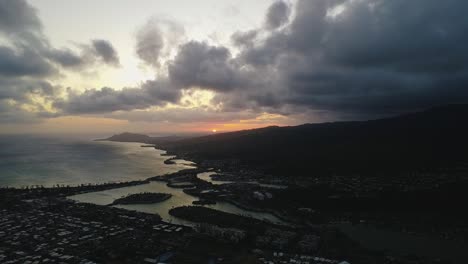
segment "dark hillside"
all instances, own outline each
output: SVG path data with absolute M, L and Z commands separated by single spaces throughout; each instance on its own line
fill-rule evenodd
M 306 172 L 352 172 L 401 171 L 437 168 L 462 163 L 468 161 L 468 105 L 449 105 L 415 113 L 380 120 L 310 124 L 291 127 L 269 127 L 180 140 L 161 144 L 163 148 L 198 159 L 237 159 L 248 165 L 259 167 L 273 173 L 302 174 Z

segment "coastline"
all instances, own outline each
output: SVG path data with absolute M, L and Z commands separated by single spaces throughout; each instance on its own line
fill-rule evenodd
M 122 182 L 111 182 L 99 184 L 82 184 L 78 186 L 40 187 L 26 188 L 0 187 L 0 198 L 2 195 L 2 190 L 6 190 L 18 199 L 17 202 L 22 203 L 26 200 L 31 200 L 36 203 L 34 196 L 37 200 L 45 204 L 48 199 L 61 207 L 69 207 L 67 210 L 83 205 L 89 209 L 92 214 L 96 211 L 108 211 L 101 208 L 106 206 L 74 201 L 66 197 L 76 194 L 81 194 L 142 185 L 157 181 L 166 183 L 167 186 L 173 188 L 186 188 L 186 186 L 174 185 L 174 183 L 181 183 L 184 181 L 191 181 L 196 187 L 209 188 L 214 185 L 210 182 L 205 181 L 198 178 L 197 174 L 201 172 L 216 172 L 223 168 L 212 164 L 205 166 L 207 164 L 202 162 L 200 164 L 194 163 L 192 168 L 182 169 L 176 172 L 151 177 L 141 180 Z M 219 196 L 214 200 L 225 202 L 247 211 L 263 213 L 268 213 L 285 222 L 291 225 L 277 225 L 278 228 L 298 228 L 296 229 L 308 228 L 311 230 L 319 230 L 326 225 L 316 227 L 310 226 L 302 226 L 292 219 L 288 219 L 275 210 L 252 207 L 247 203 L 242 203 L 228 197 L 223 197 Z M 178 164 L 172 160 L 182 159 L 191 161 L 182 155 L 180 157 L 175 153 L 168 153 L 166 152 L 159 155 L 169 157 L 163 161 L 167 161 L 171 164 Z M 161 219 L 160 223 L 168 225 L 183 227 L 187 230 L 191 229 L 195 225 L 176 224 Z M 129 217 L 133 215 L 146 215 L 140 211 L 125 208 L 120 210 L 124 210 Z M 145 213 L 156 217 L 161 216 L 157 213 Z M 108 207 L 110 212 L 115 207 Z M 215 217 L 213 221 L 216 222 L 218 218 Z M 200 200 L 203 197 L 196 195 Z M 164 151 L 165 150 L 154 147 L 156 149 Z M 259 220 L 258 218 L 250 217 L 250 218 Z M 345 233 L 340 230 L 339 233 Z M 267 222 L 275 225 L 275 223 Z
M 55 186 L 49 187 L 35 186 L 23 188 L 11 187 L 0 187 L 0 191 L 7 189 L 14 192 L 20 193 L 26 190 L 29 192 L 35 192 L 39 195 L 53 196 L 74 202 L 78 202 L 68 198 L 71 196 L 89 193 L 123 188 L 148 184 L 153 181 L 165 182 L 168 187 L 181 189 L 202 187 L 203 188 L 209 187 L 213 184 L 197 178 L 198 173 L 213 171 L 220 171 L 221 167 L 213 166 L 207 167 L 190 160 L 185 157 L 177 153 L 171 152 L 161 149 L 154 145 L 150 145 L 153 148 L 162 152 L 159 156 L 168 157 L 162 162 L 169 165 L 181 164 L 175 161 L 176 159 L 191 165 L 193 168 L 185 168 L 172 173 L 166 173 L 161 175 L 149 177 L 141 180 L 102 183 L 96 184 L 88 183 L 84 183 L 74 186 Z M 218 197 L 213 201 L 225 202 L 244 210 L 259 213 L 268 213 L 276 217 L 280 220 L 289 224 L 293 223 L 276 212 L 269 210 L 262 210 L 258 208 L 253 208 L 237 202 L 227 199 Z M 149 145 L 140 145 L 140 147 L 150 147 Z M 145 144 L 144 142 L 131 142 L 134 143 L 140 143 Z M 188 178 L 183 181 L 180 178 Z M 128 143 L 126 142 L 118 142 L 121 143 Z

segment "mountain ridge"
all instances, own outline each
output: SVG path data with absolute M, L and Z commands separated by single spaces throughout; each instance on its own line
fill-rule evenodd
M 283 127 L 270 127 L 232 132 L 180 140 L 161 144 L 161 148 L 197 160 L 237 159 L 246 164 L 258 167 L 272 167 L 268 171 L 286 173 L 289 167 L 296 175 L 309 171 L 308 167 L 315 171 L 326 172 L 378 170 L 380 168 L 387 170 L 415 170 L 468 161 L 468 138 L 468 105 L 449 105 L 428 110 L 387 118 L 365 121 L 332 122 Z M 269 166 L 268 163 L 277 164 L 274 166 Z M 281 163 L 285 166 L 275 166 Z

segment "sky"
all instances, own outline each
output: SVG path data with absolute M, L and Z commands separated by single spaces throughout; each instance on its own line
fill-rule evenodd
M 468 23 L 465 13 L 468 2 L 463 0 L 239 0 L 235 1 L 209 0 L 141 0 L 137 1 L 123 0 L 0 0 L 0 133 L 116 133 L 126 131 L 165 134 L 238 130 L 274 125 L 295 125 L 307 123 L 349 120 L 366 120 L 420 110 L 439 105 L 468 102 L 468 52 L 466 48 Z

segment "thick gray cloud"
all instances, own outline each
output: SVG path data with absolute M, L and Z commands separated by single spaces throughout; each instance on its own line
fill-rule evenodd
M 227 91 L 236 88 L 241 88 L 241 82 L 238 75 L 237 66 L 232 63 L 230 51 L 227 48 L 208 45 L 208 43 L 191 41 L 181 46 L 175 59 L 169 63 L 169 78 L 177 87 L 186 88 L 193 86 L 198 86 L 218 91 Z
M 203 42 L 189 41 L 179 46 L 170 44 L 179 42 L 177 30 L 168 30 L 170 23 L 163 24 L 167 30 L 162 30 L 159 24 L 148 24 L 139 31 L 136 37 L 136 52 L 141 60 L 154 67 L 167 66 L 167 75 L 158 80 L 148 81 L 137 87 L 116 90 L 111 88 L 91 89 L 83 93 L 69 91 L 67 98 L 56 101 L 54 105 L 64 114 L 101 113 L 139 109 L 179 102 L 183 90 L 199 87 L 216 92 L 213 102 L 222 111 L 236 112 L 248 109 L 253 112 L 279 113 L 285 115 L 312 111 L 328 117 L 343 118 L 368 118 L 421 109 L 440 104 L 455 103 L 468 103 L 468 53 L 464 47 L 468 40 L 468 21 L 465 14 L 468 2 L 463 0 L 358 0 L 298 0 L 293 13 L 288 3 L 276 0 L 267 11 L 264 25 L 244 32 L 237 32 L 230 37 L 238 52 L 231 52 L 228 47 L 216 46 Z M 79 67 L 89 62 L 86 49 L 79 55 L 68 49 L 53 49 L 43 40 L 40 21 L 20 14 L 22 12 L 35 16 L 35 10 L 26 5 L 27 9 L 18 13 L 20 28 L 0 19 L 0 30 L 7 34 L 21 32 L 22 45 L 0 47 L 0 54 L 4 59 L 0 64 L 0 76 L 27 78 L 54 74 L 54 68 Z M 110 45 L 103 45 L 104 49 L 96 53 L 104 62 L 118 62 L 118 57 Z M 31 43 L 32 35 L 37 35 L 35 39 L 43 44 L 41 49 L 25 48 L 24 41 Z M 30 66 L 20 62 L 27 57 L 26 52 L 39 55 Z M 4 88 L 2 96 L 20 100 L 21 96 Z M 168 56 L 171 47 L 179 47 L 173 56 Z M 95 42 L 86 46 L 96 51 Z M 3 20 L 10 21 L 17 19 L 10 17 Z M 23 90 L 25 96 L 31 92 Z
M 213 102 L 225 111 L 232 111 L 248 109 L 259 112 L 267 111 L 286 115 L 304 111 L 318 111 L 331 113 L 337 117 L 367 118 L 419 109 L 439 104 L 468 102 L 468 54 L 462 45 L 467 42 L 468 21 L 463 12 L 468 5 L 465 1 L 457 0 L 440 1 L 434 0 L 394 1 L 374 0 L 300 0 L 295 7 L 294 17 L 289 21 L 289 5 L 280 1 L 276 2 L 267 10 L 265 27 L 244 32 L 236 32 L 232 37 L 233 42 L 241 51 L 235 58 L 227 47 L 210 45 L 203 42 L 191 41 L 181 45 L 173 60 L 167 62 L 168 76 L 163 89 L 149 89 L 144 86 L 117 91 L 109 89 L 92 90 L 80 95 L 71 95 L 68 103 L 61 106 L 67 112 L 99 112 L 148 108 L 152 105 L 162 105 L 168 102 L 178 102 L 181 90 L 198 87 L 216 92 Z M 140 43 L 159 43 L 146 58 L 152 58 L 148 64 L 158 61 L 163 46 L 160 31 Z M 145 38 L 137 35 L 137 42 Z M 152 86 L 160 87 L 160 82 L 156 82 Z
M 59 100 L 54 106 L 66 113 L 72 114 L 83 113 L 102 113 L 116 111 L 126 111 L 136 109 L 144 109 L 153 106 L 162 106 L 168 103 L 178 103 L 182 90 L 197 86 L 208 89 L 219 90 L 225 91 L 240 87 L 240 72 L 238 72 L 236 66 L 232 65 L 230 51 L 223 47 L 211 46 L 203 42 L 197 42 L 193 41 L 185 44 L 180 48 L 176 57 L 168 63 L 168 79 L 163 78 L 159 80 L 146 81 L 138 87 L 130 88 L 125 88 L 121 90 L 106 87 L 99 89 L 90 89 L 82 93 L 76 93 L 70 90 L 68 94 L 67 100 Z
M 181 40 L 185 38 L 185 30 L 183 26 L 172 20 L 152 18 L 147 21 L 147 23 L 139 29 L 136 35 L 136 54 L 144 63 L 155 68 L 160 68 L 162 60 L 167 59 L 174 48 L 175 48 L 179 45 Z
M 224 103 L 227 108 L 266 107 L 273 111 L 281 111 L 285 108 L 294 109 L 313 109 L 334 112 L 338 116 L 349 116 L 363 118 L 415 110 L 441 104 L 468 102 L 468 53 L 464 47 L 468 40 L 468 20 L 463 12 L 468 6 L 468 2 L 460 0 L 439 1 L 435 0 L 393 1 L 375 0 L 352 1 L 348 0 L 299 0 L 295 8 L 295 15 L 291 22 L 279 30 L 271 32 L 266 38 L 251 45 L 238 45 L 244 48 L 236 59 L 239 69 L 249 68 L 256 73 L 257 79 L 250 78 L 246 86 L 251 88 L 241 91 L 234 90 L 217 96 L 216 100 Z M 233 39 L 238 39 L 242 34 L 237 32 Z M 274 5 L 268 10 L 267 21 Z
M 34 79 L 14 78 L 0 78 L 0 122 L 8 123 L 31 122 L 35 122 L 39 119 L 45 117 L 50 117 L 55 115 L 44 108 L 43 104 L 36 101 L 39 98 L 46 102 L 52 103 L 60 92 L 60 87 L 54 86 L 48 82 Z M 34 113 L 24 108 L 26 104 L 29 109 L 34 108 Z
M 243 32 L 239 31 L 234 33 L 231 37 L 231 39 L 234 44 L 234 45 L 242 47 L 248 46 L 252 46 L 259 32 L 256 30 L 251 30 L 249 31 Z
M 139 58 L 147 64 L 155 67 L 159 67 L 160 65 L 159 59 L 164 47 L 164 40 L 161 32 L 157 25 L 149 22 L 142 28 L 138 32 L 136 38 L 136 52 Z
M 117 54 L 117 53 L 112 45 L 109 41 L 100 39 L 96 39 L 91 42 L 97 56 L 102 59 L 103 62 L 107 64 L 115 66 L 119 66 L 120 64 L 119 58 Z
M 0 0 L 0 36 L 3 36 L 9 45 L 7 46 L 1 46 L 0 63 L 2 63 L 0 71 L 8 72 L 11 76 L 22 75 L 54 74 L 58 71 L 52 69 L 59 65 L 64 68 L 71 67 L 81 67 L 93 64 L 98 59 L 107 65 L 119 66 L 119 59 L 117 54 L 111 43 L 106 40 L 92 40 L 90 44 L 86 44 L 80 45 L 81 55 L 67 48 L 59 49 L 52 47 L 42 30 L 42 25 L 36 10 L 26 0 Z M 32 60 L 29 64 L 22 60 L 26 58 Z
M 290 12 L 290 8 L 288 4 L 283 1 L 276 1 L 269 7 L 267 11 L 265 23 L 265 27 L 270 30 L 279 28 L 287 22 L 289 18 Z
M 0 0 L 0 31 L 6 32 L 10 34 L 14 34 L 23 33 L 29 31 L 39 31 L 42 27 L 36 11 L 33 7 L 28 4 L 25 0 Z
M 102 113 L 117 111 L 126 111 L 136 109 L 144 109 L 153 106 L 162 106 L 170 102 L 174 103 L 178 101 L 181 95 L 180 91 L 172 88 L 170 84 L 165 80 L 151 80 L 143 83 L 140 87 L 130 88 L 125 88 L 118 90 L 112 88 L 106 87 L 99 89 L 89 89 L 82 93 L 77 93 L 70 89 L 68 91 L 68 96 L 66 100 L 57 100 L 54 105 L 57 108 L 62 110 L 62 114 L 79 114 Z
M 35 76 L 46 76 L 52 74 L 56 72 L 55 68 L 44 58 L 36 51 L 31 49 L 27 47 L 22 47 L 16 50 L 9 47 L 0 46 L 0 76 L 7 77 Z
M 85 67 L 94 66 L 98 63 L 106 64 L 106 65 L 119 68 L 120 64 L 119 56 L 111 43 L 106 40 L 95 39 L 88 44 L 79 44 L 80 54 L 67 48 L 58 49 L 51 47 L 46 47 L 42 49 L 42 55 L 51 62 L 60 66 L 64 69 L 84 69 Z
M 86 59 L 83 57 L 68 49 L 51 49 L 46 52 L 47 57 L 54 62 L 66 68 L 73 67 L 80 67 L 87 64 Z
M 37 102 L 36 99 L 40 98 L 44 101 L 51 102 L 58 92 L 59 87 L 55 87 L 43 79 L 47 77 L 56 75 L 58 71 L 56 67 L 44 56 L 43 50 L 48 44 L 42 34 L 42 26 L 37 16 L 36 10 L 23 0 L 0 0 L 0 36 L 4 41 L 0 47 L 0 123 L 34 122 L 45 112 L 43 105 Z M 37 111 L 32 112 L 26 109 L 34 109 Z
M 452 72 L 466 67 L 468 55 L 463 44 L 468 38 L 464 33 L 468 26 L 468 22 L 462 10 L 468 7 L 468 2 L 455 0 L 441 1 L 432 0 L 420 1 L 376 1 L 372 4 L 358 1 L 349 3 L 345 12 L 338 17 L 338 21 L 329 26 L 327 36 L 324 36 L 325 53 L 328 58 L 336 63 L 358 67 L 386 67 L 392 70 L 406 72 L 420 72 L 443 71 Z
M 66 113 L 70 114 L 91 113 L 101 113 L 117 111 L 126 111 L 136 109 L 144 109 L 153 106 L 162 106 L 168 103 L 178 103 L 182 94 L 182 90 L 197 86 L 207 89 L 226 91 L 242 87 L 243 72 L 237 70 L 237 66 L 233 64 L 229 50 L 223 47 L 210 46 L 207 43 L 191 41 L 181 46 L 174 60 L 168 62 L 168 78 L 163 78 L 156 80 L 147 81 L 138 87 L 130 88 L 126 88 L 119 90 L 107 87 L 99 89 L 90 89 L 82 93 L 76 93 L 69 89 L 67 100 L 58 100 L 54 106 Z
M 3 89 L 0 89 L 0 100 L 5 100 L 14 101 L 17 103 L 34 103 L 32 97 L 38 96 L 47 100 L 53 100 L 55 96 L 59 93 L 59 87 L 54 86 L 49 83 L 45 81 L 25 79 L 5 78 L 0 78 L 0 85 Z
M 464 102 L 468 100 L 466 89 L 460 87 L 467 85 L 468 52 L 462 48 L 464 42 L 468 41 L 468 36 L 464 33 L 468 26 L 468 20 L 464 18 L 463 11 L 468 5 L 465 1 L 450 0 L 446 1 L 427 0 L 407 1 L 369 1 L 344 1 L 344 12 L 334 17 L 326 17 L 330 7 L 323 1 L 316 1 L 315 6 L 306 1 L 300 2 L 297 10 L 307 11 L 295 20 L 291 26 L 292 33 L 288 41 L 290 47 L 305 58 L 301 69 L 286 69 L 284 72 L 291 90 L 297 94 L 292 101 L 337 111 L 372 113 L 381 114 L 419 109 L 439 104 Z M 320 28 L 310 28 L 311 24 L 320 25 Z M 305 39 L 298 36 L 310 36 Z M 319 23 L 315 17 L 321 18 Z M 311 10 L 304 6 L 311 6 Z
M 98 59 L 107 64 L 115 66 L 119 66 L 119 59 L 117 53 L 110 42 L 106 40 L 92 40 L 90 44 L 85 44 L 81 45 L 81 54 L 78 54 L 71 50 L 66 48 L 58 49 L 51 46 L 48 40 L 44 35 L 42 29 L 42 25 L 36 10 L 29 3 L 24 0 L 0 0 L 0 35 L 3 36 L 10 45 L 8 46 L 1 46 L 0 56 L 0 72 L 5 72 L 12 76 L 19 75 L 42 75 L 56 73 L 53 69 L 56 65 L 66 68 L 69 67 L 80 67 L 92 64 Z M 31 60 L 28 64 L 24 60 L 25 58 Z
M 42 54 L 42 49 L 46 44 L 42 34 L 42 26 L 35 9 L 23 0 L 0 0 L 0 36 L 5 40 L 0 47 L 0 77 L 12 77 L 10 78 L 29 76 L 44 76 L 54 74 L 57 72 L 55 68 Z
M 46 109 L 43 103 L 52 103 L 61 95 L 60 87 L 51 85 L 49 81 L 51 78 L 56 79 L 60 74 L 62 70 L 73 69 L 82 69 L 86 66 L 95 65 L 99 62 L 114 66 L 119 65 L 118 55 L 110 43 L 104 40 L 94 40 L 89 44 L 84 44 L 78 47 L 80 54 L 67 48 L 54 48 L 49 42 L 47 37 L 43 34 L 42 25 L 36 10 L 26 0 L 0 0 L 0 37 L 3 41 L 0 47 L 0 107 L 1 111 L 0 122 L 31 122 L 42 118 L 56 116 L 50 109 Z

